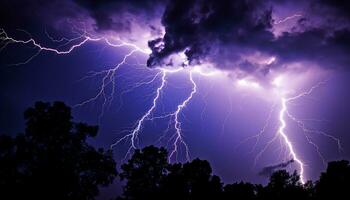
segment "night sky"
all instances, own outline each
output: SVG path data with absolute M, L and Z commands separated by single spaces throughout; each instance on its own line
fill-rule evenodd
M 315 180 L 325 168 L 325 162 L 341 159 L 350 159 L 350 137 L 348 133 L 350 129 L 350 70 L 350 2 L 343 0 L 278 1 L 228 0 L 113 0 L 54 0 L 50 1 L 34 0 L 2 0 L 0 8 L 0 132 L 14 136 L 24 130 L 23 111 L 37 101 L 62 101 L 71 106 L 75 120 L 100 125 L 98 137 L 89 141 L 97 147 L 112 148 L 119 166 L 134 148 L 141 148 L 148 145 L 166 146 L 169 152 L 177 151 L 168 159 L 172 162 L 183 162 L 197 157 L 209 160 L 215 173 L 225 182 L 244 180 L 264 184 L 271 170 L 285 168 L 291 171 L 304 169 L 303 176 L 305 180 Z

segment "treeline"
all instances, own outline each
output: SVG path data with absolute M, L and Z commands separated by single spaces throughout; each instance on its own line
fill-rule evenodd
M 208 199 L 231 200 L 237 199 L 248 200 L 258 200 L 291 199 L 297 200 L 326 199 L 350 199 L 350 169 L 349 162 L 344 160 L 329 163 L 326 172 L 322 173 L 319 180 L 315 182 L 308 181 L 306 184 L 301 184 L 299 175 L 295 172 L 291 174 L 284 170 L 277 171 L 272 174 L 267 185 L 254 184 L 247 182 L 238 182 L 224 185 L 218 176 L 212 174 L 212 169 L 208 161 L 198 159 L 182 164 L 181 163 L 171 164 L 167 163 L 167 153 L 165 149 L 149 146 L 141 150 L 137 150 L 129 161 L 121 166 L 120 178 L 127 180 L 124 187 L 123 196 L 118 198 L 119 200 L 140 199 L 151 199 L 192 200 Z
M 291 174 L 284 170 L 274 172 L 271 176 L 267 185 L 254 184 L 246 182 L 240 182 L 229 184 L 223 184 L 219 177 L 212 174 L 212 169 L 208 161 L 197 159 L 183 164 L 179 163 L 173 164 L 167 162 L 167 151 L 163 148 L 159 148 L 152 146 L 146 147 L 141 150 L 136 150 L 132 156 L 126 163 L 122 164 L 118 172 L 110 150 L 96 149 L 86 142 L 87 138 L 96 136 L 98 127 L 72 121 L 70 108 L 58 101 L 53 104 L 38 102 L 33 108 L 29 108 L 24 114 L 26 125 L 25 132 L 13 138 L 6 135 L 0 135 L 0 199 L 7 200 L 27 199 L 44 200 L 93 200 L 99 193 L 99 189 L 112 183 L 116 178 L 120 178 L 125 184 L 121 196 L 115 199 L 120 200 L 203 200 L 207 199 L 230 200 L 241 200 L 316 199 L 350 199 L 350 166 L 348 161 L 343 160 L 329 163 L 326 171 L 321 174 L 319 180 L 315 182 L 310 181 L 305 184 L 300 183 L 299 175 L 295 172 Z

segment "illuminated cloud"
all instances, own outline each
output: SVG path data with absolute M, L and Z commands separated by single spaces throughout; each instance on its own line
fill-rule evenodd
M 81 106 L 102 98 L 102 111 L 111 103 L 115 94 L 115 81 L 117 70 L 136 56 L 148 57 L 147 65 L 159 72 L 150 80 L 137 83 L 124 92 L 128 92 L 141 86 L 153 83 L 161 76 L 161 84 L 156 88 L 152 103 L 136 122 L 128 134 L 114 144 L 129 138 L 131 142 L 130 150 L 138 147 L 137 139 L 146 121 L 168 117 L 176 132 L 170 158 L 175 157 L 180 143 L 185 146 L 187 160 L 189 156 L 187 145 L 182 137 L 181 115 L 197 94 L 197 75 L 221 81 L 221 85 L 229 88 L 228 94 L 236 89 L 240 96 L 247 96 L 243 93 L 253 94 L 271 102 L 275 102 L 279 111 L 277 138 L 283 139 L 282 143 L 288 148 L 288 159 L 293 158 L 303 179 L 304 175 L 304 162 L 299 148 L 292 142 L 295 136 L 287 128 L 288 121 L 294 121 L 304 132 L 310 131 L 296 118 L 290 112 L 290 101 L 306 96 L 312 92 L 299 91 L 295 88 L 305 88 L 303 83 L 310 82 L 326 69 L 345 69 L 349 64 L 349 16 L 347 12 L 348 4 L 342 5 L 325 0 L 306 2 L 301 1 L 289 2 L 282 1 L 220 0 L 179 0 L 169 1 L 155 0 L 143 1 L 137 0 L 103 1 L 83 0 L 53 1 L 49 3 L 40 1 L 14 0 L 0 8 L 0 23 L 7 29 L 16 29 L 15 25 L 24 24 L 22 29 L 38 29 L 31 34 L 22 30 L 18 40 L 11 38 L 1 29 L 0 34 L 5 46 L 10 43 L 31 45 L 39 51 L 29 61 L 43 51 L 59 54 L 68 54 L 85 43 L 100 42 L 114 49 L 128 50 L 117 64 L 109 69 L 91 73 L 88 77 L 103 76 L 101 86 L 95 96 L 77 105 Z M 176 73 L 181 71 L 188 73 L 192 91 L 167 115 L 153 116 L 160 102 L 167 83 L 167 74 Z M 67 51 L 55 46 L 51 48 L 46 42 L 56 43 L 48 33 L 54 28 L 56 34 L 62 36 L 78 34 L 80 40 L 70 40 Z M 45 37 L 39 37 L 42 26 L 46 28 Z M 318 147 L 305 135 L 309 143 L 316 148 L 319 155 Z M 13 8 L 22 13 L 22 18 L 18 18 Z M 224 77 L 232 78 L 230 83 L 223 81 Z M 253 117 L 246 120 L 240 118 L 236 121 L 251 121 Z M 225 123 L 232 111 L 232 104 L 231 110 L 225 119 Z M 142 72 L 137 72 L 136 76 L 143 76 Z M 28 2 L 29 8 L 22 8 Z M 322 135 L 334 139 L 333 137 L 322 133 Z M 115 57 L 120 56 L 116 52 Z
M 208 0 L 176 0 L 172 1 L 162 0 L 122 0 L 118 1 L 104 0 L 100 1 L 86 0 L 76 0 L 43 2 L 38 0 L 31 1 L 27 0 L 21 1 L 16 0 L 5 3 L 0 9 L 0 24 L 6 29 L 22 28 L 27 30 L 33 28 L 41 28 L 54 29 L 63 34 L 72 34 L 71 30 L 76 28 L 107 37 L 116 37 L 125 41 L 130 41 L 145 49 L 148 45 L 152 52 L 149 57 L 147 65 L 151 67 L 188 65 L 190 66 L 210 64 L 221 70 L 238 72 L 243 76 L 254 76 L 261 80 L 273 70 L 290 70 L 289 65 L 296 62 L 311 62 L 323 68 L 346 68 L 350 65 L 348 57 L 350 50 L 349 46 L 350 40 L 350 17 L 348 13 L 349 3 L 328 0 L 296 1 L 262 1 L 240 0 L 235 1 L 225 0 L 212 1 Z M 14 8 L 24 16 L 20 18 L 13 12 Z M 15 27 L 17 24 L 24 24 L 24 27 Z M 11 17 L 11 23 L 6 19 Z

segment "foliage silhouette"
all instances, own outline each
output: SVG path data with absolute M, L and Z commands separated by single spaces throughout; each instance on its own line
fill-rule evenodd
M 223 200 L 229 200 L 233 198 L 233 197 L 237 199 L 252 200 L 256 199 L 256 186 L 250 183 L 247 183 L 241 182 L 239 183 L 227 184 L 223 189 Z
M 339 200 L 346 199 L 350 199 L 350 168 L 349 161 L 343 160 L 339 161 L 329 162 L 326 172 L 321 173 L 320 179 L 316 184 L 315 188 L 316 194 L 316 198 L 319 199 L 335 199 Z
M 289 174 L 286 170 L 279 170 L 272 174 L 270 178 L 270 181 L 267 186 L 262 189 L 258 194 L 258 198 L 261 199 L 308 199 L 309 195 L 305 188 L 304 188 L 300 182 L 300 177 L 296 172 L 295 170 L 293 174 Z
M 149 146 L 141 150 L 137 150 L 128 162 L 122 166 L 122 171 L 121 176 L 126 182 L 122 199 L 132 200 L 151 199 L 188 200 L 211 199 L 218 199 L 227 200 L 231 199 L 246 200 L 287 200 L 291 199 L 306 200 L 331 199 L 335 198 L 336 199 L 349 199 L 349 193 L 350 169 L 348 161 L 339 161 L 330 163 L 326 172 L 322 173 L 320 180 L 314 185 L 310 180 L 305 184 L 301 184 L 299 176 L 295 170 L 291 175 L 285 170 L 280 170 L 273 173 L 270 178 L 269 183 L 265 186 L 242 182 L 224 185 L 221 182 L 219 177 L 212 174 L 212 170 L 208 161 L 198 159 L 198 158 L 183 164 L 179 163 L 171 164 L 167 162 L 167 153 L 165 149 Z
M 213 176 L 211 167 L 208 161 L 197 159 L 192 160 L 194 161 L 183 164 L 179 164 L 169 165 L 168 172 L 166 176 L 163 180 L 162 194 L 166 194 L 162 198 L 173 199 L 212 199 L 219 196 L 222 191 L 222 184 L 218 176 Z
M 127 179 L 127 182 L 124 188 L 123 193 L 124 199 L 160 199 L 160 188 L 161 182 L 166 173 L 166 169 L 168 165 L 167 160 L 167 151 L 163 148 L 157 148 L 152 146 L 148 146 L 141 150 L 136 150 L 131 159 L 125 164 L 121 166 L 122 171 L 120 174 L 121 180 Z
M 111 152 L 100 149 L 97 150 L 86 142 L 87 137 L 95 137 L 98 131 L 98 127 L 85 124 L 72 122 L 71 109 L 61 102 L 56 102 L 52 105 L 48 103 L 37 102 L 34 107 L 25 111 L 24 115 L 26 122 L 26 126 L 25 133 L 14 138 L 3 135 L 0 136 L 0 177 L 1 199 L 24 199 L 77 200 L 82 199 L 86 200 L 93 199 L 99 192 L 99 186 L 105 186 L 111 183 L 117 174 L 115 161 L 113 160 Z
M 33 108 L 29 108 L 24 114 L 26 122 L 26 128 L 24 134 L 19 134 L 15 138 L 5 135 L 0 135 L 0 194 L 1 199 L 72 200 L 92 200 L 98 195 L 100 186 L 106 186 L 112 183 L 117 174 L 115 162 L 112 157 L 112 152 L 94 148 L 86 142 L 87 138 L 96 136 L 98 130 L 97 126 L 90 126 L 85 123 L 73 123 L 70 108 L 60 101 L 53 104 L 37 102 Z M 314 183 L 310 180 L 305 184 L 300 184 L 300 178 L 296 171 L 291 174 L 284 170 L 275 171 L 266 186 L 244 182 L 240 182 L 224 185 L 218 176 L 214 175 L 209 162 L 198 158 L 186 163 L 168 163 L 168 154 L 165 148 L 149 146 L 142 149 L 136 150 L 130 159 L 121 166 L 121 172 L 119 176 L 124 183 L 122 195 L 116 199 L 121 200 L 199 200 L 207 199 L 224 200 L 236 199 L 241 200 L 287 200 L 291 199 L 306 200 L 316 200 L 331 199 L 344 200 L 350 199 L 350 162 L 345 160 L 330 162 L 326 171 L 322 173 L 319 180 Z
M 120 176 L 122 180 L 126 179 L 127 181 L 124 187 L 123 196 L 118 199 L 136 200 L 147 199 L 200 199 L 215 198 L 221 194 L 222 184 L 219 177 L 212 175 L 212 170 L 208 161 L 197 159 L 184 164 L 177 163 L 172 165 L 167 162 L 167 151 L 163 148 L 158 148 L 153 146 L 149 146 L 141 150 L 136 150 L 131 159 L 127 163 L 122 165 Z

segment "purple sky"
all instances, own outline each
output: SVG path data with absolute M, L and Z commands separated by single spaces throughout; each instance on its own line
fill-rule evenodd
M 197 157 L 209 160 L 215 172 L 226 182 L 243 180 L 261 183 L 265 183 L 267 178 L 258 174 L 263 168 L 279 166 L 287 161 L 287 169 L 300 171 L 300 165 L 291 154 L 291 150 L 281 134 L 281 119 L 282 99 L 287 100 L 287 108 L 282 117 L 286 124 L 282 131 L 288 138 L 297 157 L 303 164 L 305 179 L 316 179 L 321 171 L 325 169 L 323 162 L 342 158 L 349 159 L 349 135 L 350 93 L 348 87 L 350 83 L 349 60 L 350 46 L 350 17 L 347 11 L 350 4 L 344 1 L 317 0 L 309 1 L 226 1 L 192 0 L 188 1 L 136 0 L 103 1 L 77 0 L 43 2 L 26 0 L 22 1 L 4 1 L 0 7 L 1 48 L 0 55 L 0 132 L 13 135 L 23 130 L 22 112 L 37 100 L 48 101 L 61 100 L 72 106 L 93 98 L 104 88 L 107 96 L 106 102 L 101 94 L 93 101 L 73 108 L 75 120 L 100 125 L 100 135 L 91 142 L 97 146 L 108 147 L 122 137 L 130 134 L 144 114 L 152 107 L 152 103 L 162 82 L 161 77 L 165 70 L 180 70 L 166 75 L 166 83 L 157 100 L 157 105 L 142 125 L 137 147 L 154 144 L 167 146 L 170 153 L 174 148 L 176 130 L 175 115 L 165 118 L 159 118 L 180 109 L 178 117 L 182 130 L 182 138 L 188 146 L 191 159 Z M 19 40 L 28 41 L 31 37 L 41 46 L 63 52 L 89 38 L 85 43 L 68 54 L 60 55 L 48 49 L 39 50 L 32 42 L 21 44 Z M 114 147 L 115 158 L 120 162 L 130 146 L 130 137 Z M 178 161 L 186 161 L 185 146 L 179 142 Z M 182 109 L 181 105 L 194 90 L 190 77 L 196 86 L 196 91 Z M 139 50 L 129 57 L 121 67 L 116 65 L 134 50 Z M 115 80 L 115 91 L 112 83 L 103 88 L 103 80 Z M 309 91 L 311 92 L 298 98 L 292 98 Z M 338 138 L 343 149 L 338 149 Z M 262 130 L 260 137 L 253 137 Z M 24 64 L 14 65 L 25 61 L 30 61 Z M 116 47 L 122 41 L 124 46 Z

